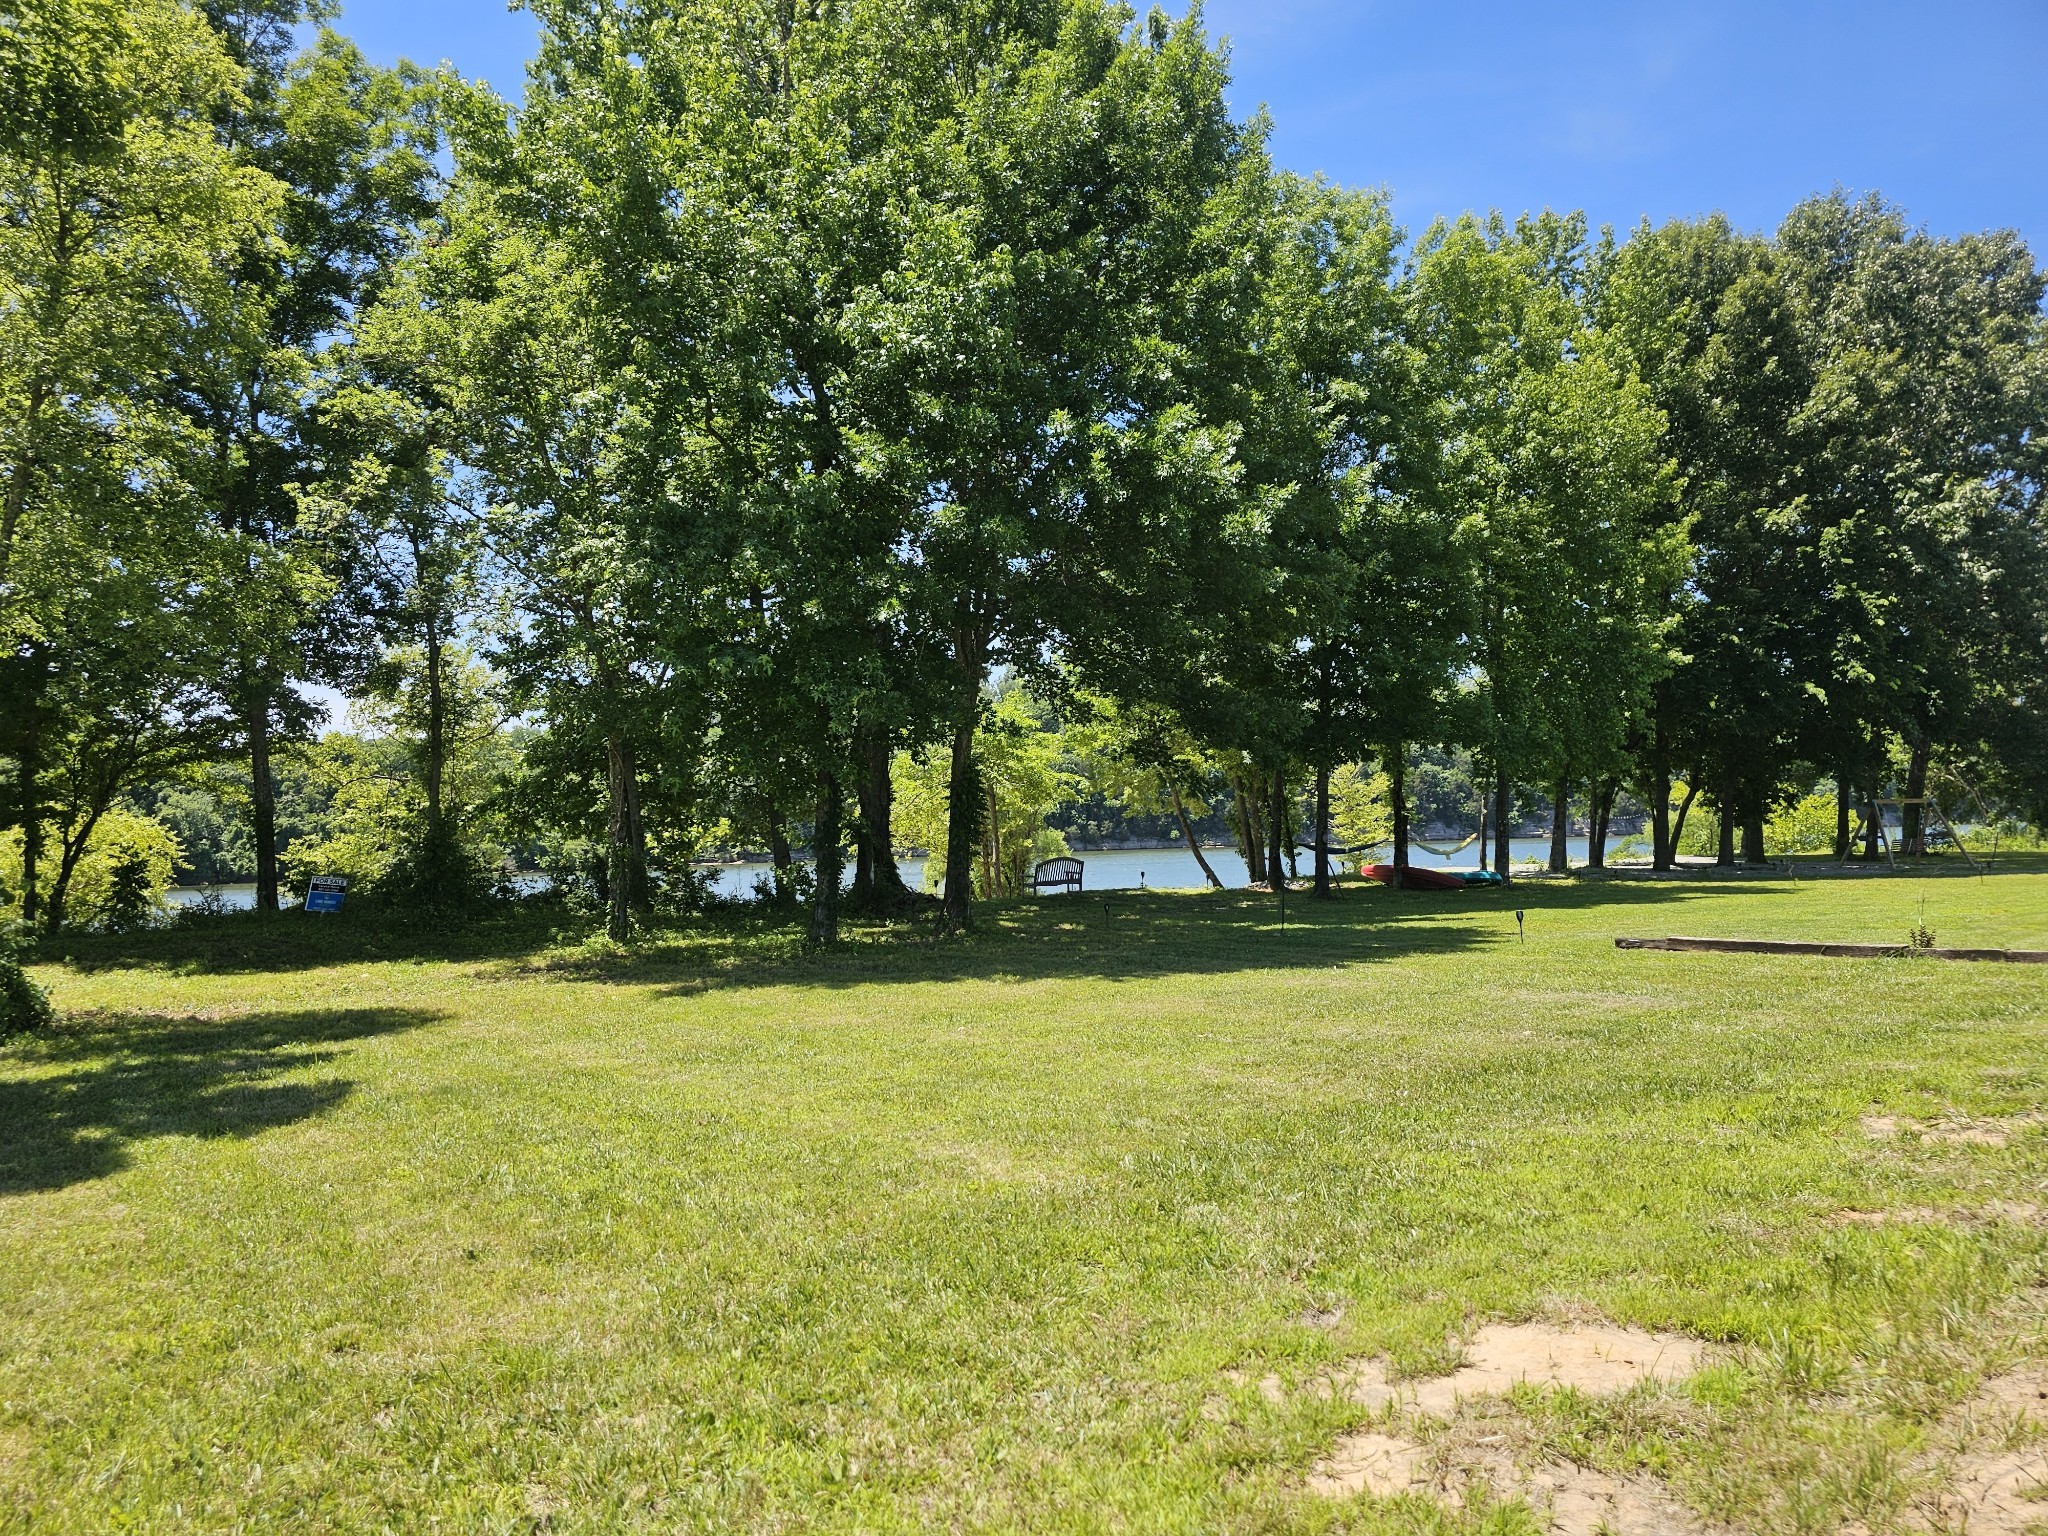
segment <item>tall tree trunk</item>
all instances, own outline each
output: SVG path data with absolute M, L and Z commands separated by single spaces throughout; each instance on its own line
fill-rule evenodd
M 991 779 L 987 792 L 987 826 L 984 843 L 987 860 L 984 888 L 987 895 L 992 899 L 1006 894 L 1003 879 L 999 805 L 995 785 Z
M 1868 802 L 1869 811 L 1865 831 L 1865 858 L 1874 861 L 1881 855 L 1881 844 L 1886 838 L 1888 829 L 1883 826 L 1884 809 L 1880 802 L 1883 786 L 1879 776 L 1884 770 L 1886 758 L 1881 737 L 1874 733 L 1869 748 L 1870 771 L 1873 776 L 1869 789 Z
M 826 770 L 818 776 L 818 796 L 813 842 L 815 879 L 809 930 L 811 941 L 821 944 L 835 943 L 839 936 L 839 912 L 843 872 L 842 837 L 842 790 L 836 775 Z
M 1299 880 L 1298 856 L 1299 848 L 1298 826 L 1295 803 L 1287 792 L 1284 773 L 1276 774 L 1274 789 L 1275 793 L 1275 815 L 1281 827 L 1285 860 L 1290 879 Z
M 428 690 L 428 711 L 425 735 L 425 788 L 427 800 L 427 828 L 430 844 L 438 848 L 443 829 L 446 750 L 445 697 L 443 678 L 443 647 L 436 624 L 429 622 L 426 628 L 425 659 Z
M 857 729 L 855 737 L 856 768 L 854 817 L 851 830 L 855 861 L 855 870 L 847 901 L 849 908 L 857 913 L 875 911 L 876 860 L 874 856 L 874 841 L 870 833 L 870 789 L 869 758 L 867 749 L 868 733 Z
M 1396 886 L 1405 885 L 1405 873 L 1409 866 L 1410 821 L 1405 778 L 1405 745 L 1396 742 L 1387 749 L 1392 841 L 1392 866 L 1396 870 L 1395 881 Z
M 902 911 L 912 899 L 895 862 L 892 827 L 893 809 L 893 786 L 891 778 L 891 744 L 885 732 L 866 732 L 860 745 L 860 778 L 857 786 L 858 818 L 855 830 L 857 866 L 854 888 L 855 909 L 879 912 Z
M 1668 764 L 1661 760 L 1655 764 L 1649 785 L 1653 849 L 1653 870 L 1669 871 L 1674 865 L 1675 842 L 1670 803 L 1671 779 Z
M 1846 861 L 1851 853 L 1853 792 L 1853 775 L 1849 770 L 1843 769 L 1837 771 L 1836 823 L 1834 855 L 1837 861 Z
M 1315 897 L 1328 900 L 1332 894 L 1329 844 L 1330 832 L 1330 768 L 1325 764 L 1319 764 L 1316 769 L 1313 886 Z
M 615 733 L 606 737 L 608 808 L 608 843 L 609 905 L 607 934 L 620 943 L 630 937 L 634 913 L 647 913 L 651 908 L 647 890 L 646 845 L 638 798 L 636 749 L 623 735 Z
M 1570 868 L 1568 852 L 1570 779 L 1561 775 L 1555 786 L 1551 843 L 1548 865 L 1549 872 L 1555 874 L 1569 873 Z
M 793 852 L 788 838 L 786 825 L 778 802 L 771 796 L 767 804 L 765 818 L 777 902 L 786 905 L 794 898 L 793 872 L 794 866 Z
M 1284 888 L 1286 878 L 1283 857 L 1283 840 L 1285 835 L 1283 795 L 1284 791 L 1284 767 L 1275 767 L 1268 790 L 1270 819 L 1267 828 L 1267 868 L 1270 888 L 1277 891 Z
M 875 862 L 862 811 L 864 775 L 856 781 L 856 805 L 852 831 L 855 861 L 855 870 L 847 899 L 848 908 L 856 913 L 873 911 L 875 907 L 874 882 Z
M 1588 850 L 1586 864 L 1587 869 L 1604 869 L 1607 827 L 1612 805 L 1617 791 L 1613 779 L 1592 779 L 1589 790 Z
M 1736 861 L 1736 829 L 1738 818 L 1733 787 L 1725 778 L 1717 795 L 1716 811 L 1719 821 L 1719 834 L 1717 852 L 1717 867 L 1733 867 Z
M 44 913 L 44 924 L 47 932 L 55 934 L 63 928 L 67 918 L 69 886 L 79 857 L 83 851 L 83 839 L 76 846 L 66 845 L 61 848 L 57 871 L 48 893 Z
M 1222 889 L 1223 883 L 1205 857 L 1177 786 L 1169 776 L 1167 784 L 1173 811 L 1191 852 L 1211 888 Z
M 981 787 L 974 752 L 974 721 L 972 715 L 955 730 L 949 773 L 949 795 L 944 904 L 945 919 L 949 927 L 962 931 L 970 925 L 973 866 L 977 851 Z
M 1931 746 L 1928 740 L 1920 739 L 1912 747 L 1902 805 L 1901 852 L 1911 856 L 1920 856 L 1926 852 L 1926 820 L 1924 802 L 1931 757 Z
M 1267 879 L 1263 838 L 1256 812 L 1256 800 L 1239 774 L 1232 774 L 1233 806 L 1236 811 L 1244 847 L 1249 884 L 1254 887 L 1266 885 Z
M 1764 827 L 1764 818 L 1760 812 L 1752 810 L 1745 813 L 1742 820 L 1742 859 L 1745 864 L 1762 864 L 1766 862 Z
M 1674 866 L 1675 845 L 1670 810 L 1672 774 L 1670 745 L 1666 721 L 1669 702 L 1667 686 L 1660 685 L 1655 692 L 1649 746 L 1647 791 L 1650 804 L 1650 825 L 1652 844 L 1652 867 L 1654 871 L 1668 871 Z
M 1475 759 L 1475 778 L 1478 783 L 1479 814 L 1477 848 L 1478 869 L 1486 872 L 1490 866 L 1491 795 L 1490 791 L 1491 773 L 1480 773 Z
M 39 915 L 40 897 L 38 888 L 43 840 L 43 828 L 39 773 L 40 735 L 32 727 L 26 734 L 16 766 L 17 790 L 23 827 L 23 855 L 22 921 L 33 927 Z
M 1682 796 L 1677 814 L 1673 819 L 1669 840 L 1674 865 L 1687 818 L 1697 796 L 1699 775 L 1696 771 L 1686 782 L 1686 793 Z
M 251 816 L 255 858 L 256 908 L 261 913 L 277 913 L 280 903 L 276 827 L 275 794 L 270 761 L 270 699 L 267 693 L 259 694 L 249 703 L 247 718 L 251 781 Z
M 47 930 L 53 934 L 63 927 L 67 917 L 69 889 L 78 866 L 89 844 L 91 835 L 103 813 L 103 807 L 91 812 L 83 824 L 61 838 L 59 865 L 49 893 L 45 916 Z
M 1512 882 L 1511 841 L 1511 788 L 1505 768 L 1496 768 L 1494 783 L 1494 808 L 1495 870 L 1502 878 L 1503 884 Z

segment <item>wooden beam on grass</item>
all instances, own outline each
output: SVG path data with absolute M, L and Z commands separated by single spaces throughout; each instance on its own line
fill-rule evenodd
M 1616 937 L 1616 948 L 1655 950 L 1769 954 L 1788 954 L 1859 958 L 1894 957 L 1922 957 L 1945 960 L 2048 964 L 2048 950 L 2015 950 L 1988 948 L 1916 948 L 1911 945 L 1676 937 Z

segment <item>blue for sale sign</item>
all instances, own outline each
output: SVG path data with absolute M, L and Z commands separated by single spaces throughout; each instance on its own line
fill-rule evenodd
M 341 910 L 347 882 L 346 877 L 334 876 L 312 876 L 309 881 L 309 886 L 304 908 L 310 912 L 332 912 Z

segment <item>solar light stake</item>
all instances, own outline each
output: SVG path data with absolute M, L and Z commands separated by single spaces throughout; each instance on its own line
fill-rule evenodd
M 1518 927 L 1518 937 L 1522 943 L 1526 943 L 1526 935 L 1524 927 L 1524 910 L 1516 909 L 1514 914 L 1516 918 Z

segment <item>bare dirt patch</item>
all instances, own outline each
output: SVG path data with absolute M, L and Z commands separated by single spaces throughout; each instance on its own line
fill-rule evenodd
M 1427 1486 L 1426 1466 L 1430 1455 L 1424 1447 L 1412 1441 L 1369 1428 L 1344 1435 L 1311 1470 L 1307 1483 L 1308 1491 L 1326 1497 L 1343 1497 L 1362 1492 L 1384 1497 Z
M 2025 1536 L 2048 1527 L 2048 1364 L 2036 1362 L 1988 1381 L 1949 1424 L 1956 1448 L 1936 1470 L 1939 1485 L 1921 1503 L 1918 1512 L 1926 1529 L 1933 1531 L 1967 1531 L 1973 1536 Z
M 1605 1324 L 1586 1324 L 1567 1328 L 1539 1323 L 1487 1325 L 1466 1346 L 1466 1364 L 1445 1376 L 1390 1382 L 1380 1361 L 1366 1360 L 1347 1367 L 1349 1396 L 1375 1410 L 1390 1404 L 1439 1418 L 1449 1417 L 1463 1399 L 1504 1393 L 1523 1382 L 1546 1387 L 1569 1387 L 1594 1395 L 1613 1395 L 1649 1379 L 1674 1380 L 1690 1375 L 1702 1362 L 1704 1346 L 1691 1338 Z
M 1610 1532 L 1625 1536 L 1699 1536 L 1706 1528 L 1658 1486 L 1646 1480 L 1620 1478 L 1589 1469 L 1564 1465 L 1535 1471 L 1528 1481 L 1532 1506 L 1548 1512 L 1555 1536 L 1606 1536 Z
M 1922 1145 L 1971 1145 L 2001 1148 L 2026 1131 L 2048 1123 L 2048 1113 L 2036 1110 L 2003 1117 L 1974 1117 L 1950 1110 L 1930 1122 L 1899 1115 L 1868 1115 L 1859 1121 L 1864 1134 L 1874 1140 L 1893 1140 L 1902 1137 L 1916 1138 Z
M 1676 1380 L 1699 1368 L 1705 1347 L 1690 1338 L 1589 1321 L 1566 1327 L 1545 1323 L 1493 1324 L 1480 1329 L 1465 1348 L 1465 1364 L 1439 1377 L 1394 1381 L 1379 1360 L 1354 1361 L 1305 1385 L 1308 1392 L 1349 1397 L 1375 1411 L 1374 1422 L 1340 1438 L 1310 1470 L 1306 1488 L 1322 1496 L 1422 1494 L 1454 1507 L 1477 1485 L 1501 1497 L 1521 1496 L 1560 1536 L 1591 1536 L 1612 1530 L 1634 1536 L 1697 1536 L 1706 1529 L 1653 1480 L 1620 1477 L 1543 1457 L 1528 1426 L 1505 1404 L 1482 1405 L 1524 1383 L 1606 1396 L 1623 1392 L 1646 1382 Z M 1257 1384 L 1270 1399 L 1280 1388 L 1270 1376 Z
M 1306 1487 L 1313 1493 L 1332 1498 L 1367 1492 L 1379 1498 L 1406 1493 L 1425 1495 L 1453 1508 L 1463 1504 L 1468 1491 L 1482 1484 L 1496 1496 L 1522 1496 L 1553 1536 L 1706 1536 L 1707 1529 L 1653 1480 L 1621 1477 L 1564 1462 L 1518 1458 L 1509 1447 L 1519 1436 L 1501 1433 L 1455 1434 L 1426 1445 L 1384 1429 L 1366 1428 L 1344 1436 L 1312 1471 Z M 1483 1421 L 1476 1429 L 1497 1428 Z

